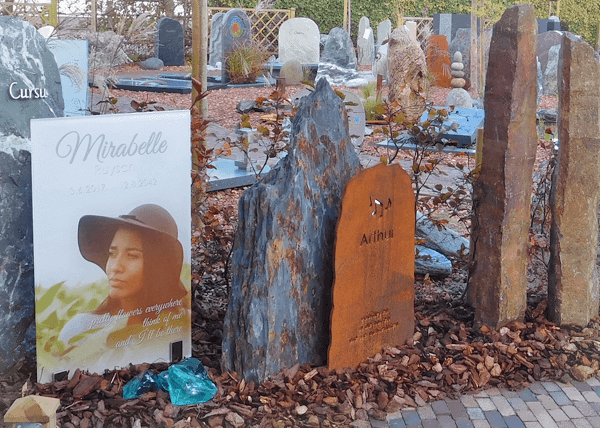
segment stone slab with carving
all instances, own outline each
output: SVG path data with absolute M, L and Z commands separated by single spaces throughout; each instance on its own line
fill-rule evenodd
M 245 191 L 239 203 L 239 223 L 232 255 L 232 276 L 231 297 L 224 324 L 222 365 L 225 370 L 234 371 L 247 380 L 261 381 L 296 363 L 322 365 L 326 363 L 329 338 L 329 322 L 331 307 L 331 289 L 333 281 L 333 248 L 342 195 L 347 183 L 361 168 L 349 136 L 346 116 L 341 98 L 335 94 L 327 82 L 322 79 L 316 84 L 316 90 L 299 101 L 299 107 L 292 125 L 289 153 L 261 181 Z
M 318 64 L 320 55 L 320 36 L 318 27 L 314 21 L 309 18 L 294 18 L 285 21 L 281 26 L 279 30 L 279 39 L 278 43 L 279 55 L 279 61 L 283 63 L 290 60 L 297 60 L 304 64 Z
M 414 334 L 414 194 L 409 176 L 399 164 L 389 165 L 380 165 L 362 171 L 349 182 L 344 193 L 340 218 L 337 226 L 335 249 L 335 282 L 333 288 L 333 308 L 331 318 L 331 340 L 328 364 L 330 368 L 341 369 L 356 365 L 379 352 L 382 348 L 404 344 Z
M 7 59 L 0 60 L 0 86 L 2 90 L 0 97 L 0 134 L 9 135 L 15 135 L 26 138 L 30 138 L 30 119 L 35 118 L 60 117 L 64 115 L 64 103 L 60 77 L 54 56 L 47 46 L 45 38 L 38 32 L 34 26 L 20 19 L 0 15 L 0 46 L 3 46 L 2 57 Z
M 173 18 L 163 17 L 157 22 L 157 27 L 155 53 L 157 58 L 161 59 L 165 66 L 181 66 L 185 64 L 184 45 L 184 32 L 181 23 Z

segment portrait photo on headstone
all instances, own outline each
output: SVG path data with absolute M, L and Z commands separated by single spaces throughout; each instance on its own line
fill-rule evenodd
M 72 375 L 77 368 L 94 372 L 146 362 L 174 362 L 191 355 L 190 331 L 191 231 L 190 196 L 190 118 L 188 110 L 101 116 L 32 120 L 32 179 L 38 379 L 45 382 Z

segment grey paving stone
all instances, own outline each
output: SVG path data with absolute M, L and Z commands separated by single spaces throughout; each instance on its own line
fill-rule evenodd
M 536 396 L 530 389 L 527 388 L 519 392 L 519 394 L 520 398 L 527 402 L 536 401 L 537 401 L 537 397 Z
M 562 389 L 570 400 L 575 401 L 585 401 L 585 399 L 578 389 L 572 386 L 561 386 Z
M 561 428 L 575 428 L 575 425 L 570 421 L 560 421 L 562 422 L 557 422 L 558 427 Z
M 442 400 L 438 400 L 431 403 L 431 408 L 432 406 L 433 412 L 437 415 L 449 414 L 451 413 L 449 408 L 446 402 Z
M 477 398 L 484 398 L 489 397 L 488 393 L 485 391 L 481 391 L 473 395 Z
M 470 419 L 473 420 L 481 420 L 485 419 L 485 415 L 482 409 L 478 407 L 476 408 L 467 408 L 467 413 Z
M 473 407 L 474 408 L 479 407 L 474 395 L 470 394 L 468 395 L 464 395 L 460 397 L 461 402 L 462 402 L 465 407 L 469 408 Z
M 369 420 L 372 428 L 389 428 L 390 426 L 387 420 L 385 421 L 381 421 L 370 418 L 372 419 Z
M 549 395 L 544 394 L 542 395 L 538 395 L 538 399 L 543 405 L 547 410 L 556 409 L 558 409 L 558 406 L 554 399 Z
M 419 407 L 417 410 L 420 417 L 422 421 L 425 420 L 432 420 L 436 419 L 436 416 L 431 406 L 427 405 L 429 406 Z
M 508 401 L 504 396 L 491 396 L 490 398 L 496 407 L 503 417 L 511 416 L 516 414 L 514 410 Z
M 525 428 L 525 426 L 523 422 L 516 416 L 509 416 L 504 418 L 505 421 L 508 428 Z
M 573 405 L 568 405 L 566 406 L 562 406 L 561 408 L 570 419 L 573 419 L 580 418 L 584 417 L 582 413 Z
M 525 424 L 526 428 L 543 428 L 541 424 L 538 422 L 526 422 Z
M 464 406 L 460 400 L 447 400 L 446 402 L 447 406 L 449 409 L 451 414 L 454 419 L 463 418 L 467 418 L 467 414 L 465 406 Z
M 562 391 L 550 392 L 550 395 L 558 405 L 562 406 L 571 404 L 572 403 L 565 393 L 561 390 Z
M 600 395 L 600 386 L 594 386 L 593 389 L 596 393 L 596 394 Z
M 496 407 L 490 398 L 477 398 L 476 400 L 483 411 L 494 411 L 498 409 Z
M 439 422 L 436 420 L 423 420 L 422 423 L 422 427 L 425 428 L 441 428 Z
M 501 393 L 499 389 L 495 387 L 493 387 L 486 390 L 489 396 L 497 395 L 501 395 Z
M 397 418 L 393 419 L 388 420 L 390 428 L 406 428 L 406 424 L 404 423 L 403 419 Z
M 451 415 L 445 415 L 447 414 L 443 415 L 439 415 L 438 417 L 438 421 L 441 428 L 456 428 L 456 424 Z
M 529 388 L 533 393 L 537 395 L 540 394 L 546 394 L 547 391 L 541 383 L 534 383 L 530 385 Z
M 518 392 L 509 390 L 509 389 L 504 388 L 500 388 L 500 391 L 503 396 L 508 399 L 509 398 L 515 398 L 519 397 Z
M 496 428 L 506 428 L 507 426 L 501 414 L 497 411 L 487 411 L 485 412 L 486 418 L 490 424 L 491 427 Z
M 591 402 L 593 403 L 589 403 L 595 411 L 599 414 L 600 414 L 600 403 Z
M 527 404 L 534 415 L 544 428 L 557 428 L 557 425 L 548 412 L 543 406 L 541 402 L 528 402 Z
M 592 387 L 585 382 L 582 382 L 573 380 L 571 384 L 581 392 L 586 391 L 591 391 L 592 389 Z
M 472 422 L 474 426 L 474 428 L 490 428 L 490 425 L 488 421 L 486 420 L 473 420 Z
M 421 423 L 421 419 L 416 411 L 409 411 L 403 410 L 402 413 L 404 421 L 407 425 L 418 425 Z
M 577 402 L 574 402 L 575 407 L 586 417 L 591 417 L 599 415 L 589 403 L 580 401 L 575 401 Z
M 517 397 L 518 398 L 508 398 L 508 401 L 511 405 L 516 411 L 529 409 L 528 408 L 525 401 L 521 398 Z
M 407 425 L 406 428 L 422 428 L 424 427 L 420 424 L 416 425 Z
M 592 390 L 593 391 L 583 391 L 581 392 L 585 399 L 590 403 L 599 403 L 600 401 L 600 397 L 596 392 Z
M 474 428 L 474 426 L 472 422 L 468 419 L 464 418 L 459 418 L 455 420 L 457 427 L 458 428 Z
M 595 428 L 600 428 L 600 416 L 596 416 L 594 417 L 588 417 L 587 419 L 590 424 Z
M 552 382 L 542 382 L 542 384 L 546 390 L 546 391 L 551 392 L 561 391 L 561 389 L 556 383 Z
M 593 387 L 597 387 L 600 386 L 600 381 L 599 379 L 595 377 L 592 377 L 587 380 L 586 379 L 586 383 L 589 383 L 587 384 Z
M 552 410 L 548 410 L 548 412 L 556 422 L 569 420 L 569 417 L 560 409 L 550 409 Z
M 528 409 L 526 410 L 521 410 L 517 411 L 517 414 L 520 419 L 524 422 L 533 422 L 537 421 L 537 419 L 533 413 L 529 410 Z
M 584 418 L 582 419 L 575 419 L 571 420 L 575 426 L 577 428 L 593 428 L 591 424 Z

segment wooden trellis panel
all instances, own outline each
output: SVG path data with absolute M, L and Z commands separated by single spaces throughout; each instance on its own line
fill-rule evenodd
M 38 28 L 44 25 L 51 25 L 56 26 L 58 21 L 57 18 L 57 0 L 53 0 L 49 3 L 21 2 L 16 1 L 6 2 L 0 2 L 0 15 L 6 15 L 19 18 L 27 21 Z
M 433 18 L 427 17 L 404 17 L 404 22 L 408 21 L 412 21 L 416 22 L 417 26 L 417 40 L 422 44 L 425 38 L 425 34 L 433 34 Z
M 287 20 L 295 17 L 295 9 L 266 9 L 258 12 L 254 9 L 248 8 L 241 8 L 248 16 L 252 24 L 253 36 L 253 41 L 262 46 L 268 51 L 275 53 L 278 51 L 278 35 L 281 24 Z M 209 7 L 211 15 L 220 12 L 225 13 L 231 9 L 225 8 Z

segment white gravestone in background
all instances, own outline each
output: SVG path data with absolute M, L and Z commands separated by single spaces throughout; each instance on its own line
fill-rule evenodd
M 303 64 L 318 64 L 320 57 L 320 35 L 318 27 L 314 21 L 308 18 L 295 18 L 285 21 L 281 26 L 279 32 L 279 61 L 283 63 L 293 59 L 300 61 Z

